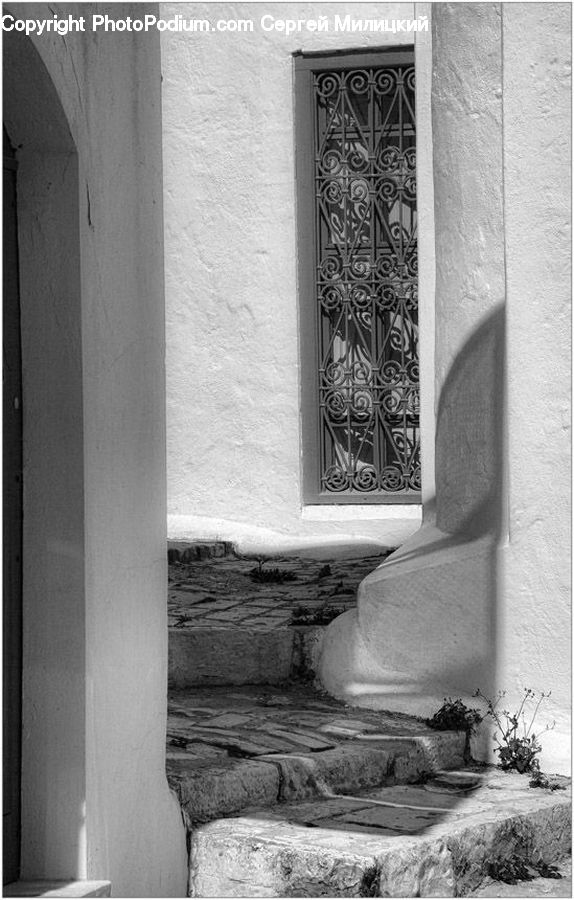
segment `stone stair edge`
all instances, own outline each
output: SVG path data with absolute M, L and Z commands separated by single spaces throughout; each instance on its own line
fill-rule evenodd
M 234 543 L 230 541 L 200 540 L 189 541 L 167 540 L 167 547 L 168 563 L 174 563 L 178 562 L 183 563 L 204 560 L 237 556 Z
M 309 625 L 305 626 L 287 626 L 270 630 L 254 628 L 250 630 L 222 626 L 217 628 L 205 626 L 188 629 L 169 629 L 168 682 L 170 688 L 200 687 L 209 685 L 232 686 L 255 684 L 280 684 L 295 680 L 312 681 L 315 677 L 326 626 Z
M 193 764 L 184 758 L 167 757 L 168 783 L 176 795 L 189 824 L 242 814 L 242 810 L 258 806 L 272 807 L 287 803 L 320 798 L 327 792 L 363 791 L 389 785 L 416 783 L 435 773 L 464 766 L 465 736 L 459 732 L 437 732 L 431 735 L 412 736 L 399 734 L 373 740 L 345 741 L 332 748 L 316 752 L 272 753 L 221 762 Z
M 529 796 L 522 790 L 519 801 L 509 802 L 502 787 L 498 805 L 496 791 L 490 792 L 491 808 L 477 809 L 452 820 L 448 818 L 427 833 L 396 835 L 363 834 L 360 830 L 326 830 L 320 823 L 310 826 L 305 818 L 293 819 L 294 811 L 311 804 L 292 802 L 267 813 L 263 810 L 252 810 L 232 819 L 220 819 L 198 827 L 191 834 L 190 875 L 191 896 L 256 896 L 274 897 L 297 896 L 362 897 L 448 897 L 469 895 L 488 878 L 492 860 L 506 859 L 514 853 L 553 864 L 570 854 L 570 796 L 558 796 L 532 788 Z M 362 798 L 367 805 L 372 792 Z M 476 791 L 487 790 L 487 784 Z

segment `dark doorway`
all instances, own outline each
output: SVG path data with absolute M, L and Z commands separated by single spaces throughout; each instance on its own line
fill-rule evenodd
M 3 407 L 3 687 L 3 733 L 4 759 L 3 784 L 3 882 L 7 883 L 18 880 L 20 860 L 21 701 L 22 681 L 22 479 L 22 387 L 16 193 L 16 175 L 17 165 L 14 151 L 5 129 L 3 129 Z

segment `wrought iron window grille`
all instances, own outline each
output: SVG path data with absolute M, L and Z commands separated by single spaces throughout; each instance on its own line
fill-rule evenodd
M 302 185 L 311 188 L 313 203 L 306 223 L 312 226 L 312 278 L 300 279 L 306 290 L 300 304 L 312 303 L 314 310 L 313 384 L 317 443 L 311 498 L 332 502 L 417 501 L 420 496 L 420 459 L 416 179 L 415 72 L 412 51 L 387 57 L 378 53 L 378 62 L 330 60 L 299 59 L 306 96 L 299 98 L 310 125 L 312 149 L 301 162 L 312 170 L 299 178 L 300 206 Z M 309 250 L 303 263 L 309 268 Z

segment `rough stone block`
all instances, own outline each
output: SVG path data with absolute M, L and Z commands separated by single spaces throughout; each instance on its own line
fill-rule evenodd
M 438 732 L 430 736 L 420 736 L 412 739 L 412 744 L 409 752 L 396 758 L 394 774 L 396 781 L 402 783 L 415 781 L 424 775 L 445 768 L 459 766 L 463 764 L 465 737 L 463 733 L 457 732 Z
M 457 895 L 451 857 L 446 845 L 441 841 L 429 841 L 416 847 L 400 846 L 386 852 L 378 861 L 378 891 L 376 895 L 382 897 L 412 898 L 417 897 L 440 897 L 449 898 Z
M 199 541 L 190 543 L 182 542 L 168 542 L 168 560 L 171 564 L 175 562 L 186 563 L 195 562 L 207 559 L 218 558 L 229 556 L 233 552 L 232 543 L 225 541 Z
M 190 761 L 170 758 L 167 763 L 168 782 L 178 797 L 180 803 L 190 821 L 206 821 L 215 817 L 233 814 L 252 804 L 267 806 L 276 804 L 279 793 L 279 773 L 275 766 L 256 760 L 236 760 L 224 762 L 190 765 Z
M 266 631 L 251 631 L 234 628 L 224 628 L 214 629 L 200 627 L 186 630 L 169 629 L 169 685 L 176 688 L 206 685 L 276 684 L 286 680 L 291 674 L 293 651 L 293 631 L 288 628 Z
M 212 823 L 199 829 L 192 835 L 190 881 L 192 897 L 274 897 L 319 896 L 336 897 L 367 896 L 375 870 L 373 858 L 361 853 L 357 845 L 350 850 L 345 839 L 334 841 L 333 846 L 308 847 L 309 830 L 301 829 L 296 833 L 285 823 L 270 820 L 264 821 L 241 819 L 226 823 Z
M 314 677 L 317 671 L 324 635 L 326 630 L 324 626 L 311 626 L 307 627 L 294 627 L 295 636 L 295 649 L 293 665 L 294 674 L 300 677 Z
M 366 793 L 360 798 L 340 798 L 282 805 L 272 810 L 256 810 L 240 818 L 212 822 L 193 831 L 191 845 L 191 896 L 285 897 L 300 896 L 353 897 L 369 896 L 414 897 L 450 897 L 467 895 L 485 881 L 490 863 L 517 853 L 531 860 L 557 861 L 570 851 L 570 800 L 568 793 L 560 798 L 550 792 L 529 789 L 527 779 L 516 779 L 498 772 L 489 774 L 476 791 L 460 790 L 456 805 L 419 818 L 420 834 L 411 828 L 417 811 L 381 806 L 380 800 L 398 804 L 402 792 L 396 787 Z M 427 799 L 424 786 L 405 788 L 401 797 L 412 805 L 425 805 Z M 451 804 L 452 794 L 436 795 L 437 802 L 443 797 Z M 406 833 L 398 834 L 400 822 L 407 823 Z M 396 826 L 387 832 L 385 823 Z
M 337 793 L 359 791 L 381 785 L 390 769 L 393 756 L 391 751 L 385 748 L 360 745 L 341 745 L 331 750 L 327 750 L 319 754 L 307 754 L 267 757 L 270 762 L 274 762 L 281 770 L 281 800 L 302 799 L 321 796 L 331 792 Z
M 516 854 L 526 859 L 551 863 L 569 853 L 571 849 L 571 810 L 569 802 L 557 802 L 553 805 L 536 809 L 519 804 L 523 813 L 510 815 L 502 820 L 485 812 L 478 816 L 476 821 L 450 835 L 447 840 L 449 851 L 451 855 L 459 892 L 466 893 L 477 888 L 488 875 L 489 866 L 508 859 L 511 855 Z M 509 797 L 502 795 L 499 800 L 504 804 Z

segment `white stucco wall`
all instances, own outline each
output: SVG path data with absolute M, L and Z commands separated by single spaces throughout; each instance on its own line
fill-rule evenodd
M 538 730 L 555 720 L 556 728 L 542 737 L 546 760 L 565 772 L 570 761 L 571 657 L 571 444 L 570 437 L 571 329 L 571 4 L 503 4 L 502 15 L 504 46 L 504 160 L 507 285 L 508 434 L 508 470 L 509 538 L 502 551 L 504 604 L 499 613 L 499 632 L 505 636 L 499 646 L 498 675 L 500 685 L 514 697 L 526 686 L 553 693 L 541 710 Z
M 9 134 L 20 148 L 19 203 L 22 272 L 25 485 L 23 766 L 22 801 L 22 879 L 110 879 L 114 896 L 184 896 L 186 887 L 185 834 L 177 801 L 169 791 L 165 775 L 167 685 L 166 535 L 163 265 L 159 36 L 87 33 L 34 37 L 35 53 L 22 35 L 4 35 L 4 56 L 10 55 L 11 80 L 4 85 Z M 87 13 L 81 4 L 8 6 L 17 17 L 38 19 Z M 135 15 L 131 4 L 113 4 L 114 16 Z M 138 4 L 136 16 L 149 8 Z
M 494 698 L 499 690 L 507 691 L 506 708 L 518 708 L 524 687 L 552 693 L 541 714 L 538 729 L 555 719 L 557 727 L 543 735 L 541 765 L 548 771 L 567 772 L 570 758 L 570 600 L 569 343 L 570 253 L 570 99 L 569 64 L 570 8 L 562 4 L 436 4 L 433 8 L 433 137 L 436 214 L 436 501 L 422 530 L 360 585 L 358 611 L 339 618 L 328 628 L 321 664 L 322 682 L 336 694 L 366 706 L 403 708 L 429 715 L 447 694 L 471 700 L 475 688 Z M 488 754 L 491 729 L 484 729 L 482 753 Z
M 435 371 L 437 404 L 436 413 L 436 525 L 447 533 L 477 534 L 497 527 L 501 500 L 498 480 L 502 465 L 503 339 L 505 290 L 502 143 L 502 78 L 500 5 L 493 3 L 458 5 L 442 3 L 433 8 L 433 92 L 432 99 L 436 242 Z
M 209 20 L 241 19 L 254 21 L 253 33 L 162 33 L 167 332 L 168 461 L 168 510 L 172 517 L 205 517 L 227 521 L 227 535 L 234 533 L 234 523 L 267 528 L 285 534 L 314 535 L 345 534 L 378 539 L 392 547 L 401 543 L 419 527 L 421 512 L 419 508 L 302 507 L 295 178 L 293 52 L 377 47 L 413 43 L 413 32 L 337 32 L 334 28 L 335 15 L 351 14 L 355 19 L 412 19 L 415 6 L 405 3 L 304 4 L 162 3 L 162 15 Z M 264 13 L 278 19 L 315 19 L 319 14 L 329 18 L 329 32 L 264 31 L 259 22 Z M 170 518 L 170 537 L 185 530 L 183 518 Z M 432 355 L 432 327 L 425 330 L 424 360 Z M 419 140 L 423 149 L 429 145 L 423 113 Z M 428 242 L 422 249 L 422 267 L 434 248 Z M 423 191 L 423 217 L 433 200 Z M 193 537 L 197 522 L 189 520 L 186 537 Z M 432 389 L 422 397 L 432 411 Z

